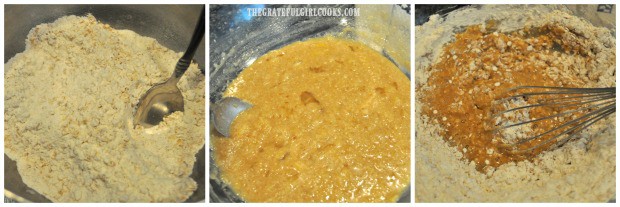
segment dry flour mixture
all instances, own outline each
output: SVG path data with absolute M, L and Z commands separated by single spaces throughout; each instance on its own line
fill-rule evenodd
M 178 85 L 185 99 L 185 112 L 177 112 L 169 116 L 158 126 L 146 129 L 132 125 L 132 116 L 140 96 L 155 84 L 167 80 L 181 54 L 161 46 L 155 39 L 140 36 L 132 31 L 111 29 L 108 25 L 99 22 L 91 15 L 83 17 L 71 16 L 63 17 L 52 23 L 39 25 L 31 30 L 26 41 L 26 50 L 12 58 L 5 65 L 5 153 L 16 162 L 20 174 L 27 185 L 55 202 L 178 202 L 186 200 L 198 186 L 190 177 L 196 153 L 204 144 L 204 122 L 205 106 L 204 78 L 196 64 L 192 64 Z
M 528 158 L 516 158 L 500 154 L 492 142 L 485 142 L 481 126 L 493 95 L 514 86 L 536 84 L 570 87 L 615 87 L 615 38 L 609 29 L 594 26 L 588 22 L 570 14 L 570 11 L 560 6 L 532 5 L 489 5 L 463 9 L 451 13 L 445 17 L 433 16 L 424 25 L 416 27 L 416 84 L 415 199 L 419 202 L 605 202 L 615 197 L 615 143 L 615 115 L 611 115 L 581 133 L 577 139 L 556 150 L 543 152 Z

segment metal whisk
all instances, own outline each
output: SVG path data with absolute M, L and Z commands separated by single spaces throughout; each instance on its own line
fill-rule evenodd
M 512 147 L 516 152 L 526 152 L 538 149 L 554 149 L 563 145 L 591 125 L 615 112 L 616 95 L 615 88 L 575 88 L 532 86 L 520 86 L 508 90 L 506 96 L 493 102 L 491 120 L 494 126 L 493 132 L 501 138 L 503 143 L 508 147 Z

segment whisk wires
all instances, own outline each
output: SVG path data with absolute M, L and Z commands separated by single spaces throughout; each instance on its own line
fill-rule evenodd
M 495 127 L 493 131 L 508 147 L 512 147 L 517 152 L 526 152 L 536 150 L 554 149 L 563 145 L 575 137 L 588 127 L 615 112 L 615 87 L 609 88 L 573 88 L 538 86 L 522 86 L 509 89 L 504 97 L 493 102 L 491 121 Z

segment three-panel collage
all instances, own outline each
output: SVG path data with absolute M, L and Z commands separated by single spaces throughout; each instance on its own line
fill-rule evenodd
M 168 203 L 200 203 L 204 206 L 238 203 L 302 203 L 306 204 L 327 203 L 381 203 L 398 206 L 427 205 L 454 206 L 466 203 L 520 204 L 525 203 L 590 203 L 616 205 L 616 4 L 419 4 L 405 1 L 400 4 L 288 4 L 211 4 L 42 4 L 3 4 L 4 59 L 2 104 L 4 108 L 3 171 L 4 203 L 143 203 Z

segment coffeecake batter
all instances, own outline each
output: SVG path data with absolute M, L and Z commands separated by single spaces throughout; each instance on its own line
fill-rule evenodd
M 292 44 L 270 52 L 258 59 L 241 73 L 228 87 L 224 95 L 238 97 L 254 105 L 234 121 L 230 139 L 216 136 L 212 140 L 215 153 L 215 160 L 224 180 L 245 200 L 251 202 L 395 202 L 410 181 L 410 80 L 387 59 L 375 51 L 358 42 L 331 37 L 322 37 Z

